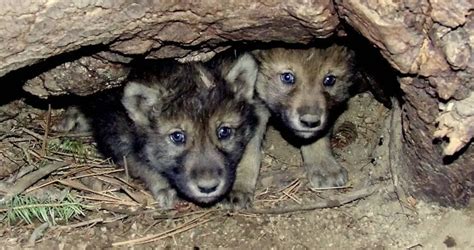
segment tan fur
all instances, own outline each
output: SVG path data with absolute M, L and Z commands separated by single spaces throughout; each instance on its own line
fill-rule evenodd
M 222 73 L 227 81 L 234 84 L 232 85 L 233 91 L 246 99 L 255 107 L 255 111 L 258 116 L 259 122 L 256 129 L 253 131 L 254 135 L 245 148 L 244 153 L 238 165 L 235 182 L 232 190 L 228 196 L 228 200 L 227 205 L 235 209 L 247 208 L 252 205 L 256 183 L 258 178 L 261 162 L 261 148 L 262 142 L 266 129 L 267 122 L 270 115 L 268 110 L 260 100 L 254 98 L 255 88 L 255 83 L 257 75 L 257 65 L 253 56 L 249 54 L 243 54 L 238 61 L 232 60 L 232 56 L 225 56 L 221 58 L 223 67 Z M 239 72 L 234 69 L 245 68 L 246 70 Z M 233 115 L 227 112 L 225 116 Z M 240 79 L 247 79 L 249 80 L 243 81 Z M 226 109 L 221 109 L 224 113 Z
M 353 52 L 346 47 L 337 45 L 333 45 L 325 48 L 293 49 L 278 48 L 254 52 L 260 64 L 256 85 L 256 94 L 295 136 L 310 144 L 304 144 L 301 148 L 305 168 L 310 182 L 313 187 L 341 186 L 347 182 L 347 172 L 335 159 L 332 153 L 329 142 L 330 118 L 333 114 L 333 109 L 348 99 L 350 95 L 350 89 L 354 81 Z M 281 79 L 282 73 L 291 73 L 295 78 L 294 84 L 285 84 Z M 336 83 L 332 86 L 323 85 L 324 78 L 329 75 L 336 76 Z M 317 122 L 307 126 L 306 119 Z
M 236 180 L 234 184 L 233 189 L 229 195 L 228 199 L 229 199 L 231 207 L 239 209 L 243 208 L 247 208 L 251 206 L 253 202 L 254 193 L 260 169 L 262 158 L 261 147 L 264 137 L 268 120 L 270 116 L 270 114 L 263 104 L 257 101 L 254 104 L 257 113 L 259 117 L 259 123 L 254 136 L 247 145 L 238 167 L 237 172 Z

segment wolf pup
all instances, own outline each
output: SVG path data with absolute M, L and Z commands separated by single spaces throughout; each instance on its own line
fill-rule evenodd
M 199 205 L 212 205 L 228 195 L 233 186 L 239 162 L 258 124 L 258 117 L 254 106 L 250 103 L 257 74 L 257 64 L 251 55 L 245 53 L 233 62 L 223 63 L 200 63 L 180 64 L 174 61 L 146 62 L 134 68 L 123 88 L 98 95 L 92 104 L 81 109 L 93 131 L 99 150 L 106 156 L 110 156 L 118 165 L 127 165 L 131 175 L 142 179 L 162 207 L 172 208 L 176 194 Z M 237 183 L 246 182 L 237 176 Z M 236 189 L 237 194 L 242 192 Z
M 331 123 L 336 113 L 336 108 L 350 97 L 357 73 L 354 66 L 354 53 L 346 47 L 338 45 L 333 45 L 323 48 L 299 49 L 289 49 L 277 48 L 268 50 L 256 51 L 255 55 L 259 64 L 259 72 L 256 85 L 256 94 L 266 105 L 273 115 L 287 127 L 302 142 L 301 151 L 305 168 L 310 183 L 314 188 L 340 186 L 345 185 L 348 179 L 348 173 L 334 158 L 329 141 Z

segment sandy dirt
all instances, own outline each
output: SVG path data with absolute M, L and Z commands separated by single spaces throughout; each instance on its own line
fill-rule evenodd
M 299 206 L 325 200 L 372 186 L 379 186 L 378 190 L 370 196 L 339 207 L 274 215 L 268 214 L 254 214 L 243 211 L 229 212 L 216 207 L 208 208 L 199 208 L 182 201 L 175 210 L 164 213 L 155 212 L 152 204 L 142 207 L 136 205 L 139 198 L 132 199 L 124 193 L 124 189 L 110 188 L 114 174 L 110 174 L 107 185 L 98 176 L 77 178 L 89 191 L 77 186 L 54 183 L 27 193 L 36 197 L 51 196 L 66 189 L 79 197 L 94 197 L 90 191 L 122 198 L 123 204 L 100 202 L 83 198 L 82 203 L 90 205 L 83 216 L 47 228 L 33 240 L 30 239 L 34 230 L 40 228 L 42 223 L 36 220 L 32 225 L 21 222 L 9 223 L 2 219 L 0 231 L 0 248 L 77 249 L 127 248 L 147 249 L 156 248 L 178 248 L 211 249 L 215 248 L 258 249 L 379 249 L 391 248 L 416 249 L 474 248 L 474 204 L 462 210 L 441 207 L 413 199 L 407 204 L 402 205 L 393 191 L 391 173 L 388 165 L 389 121 L 390 112 L 368 94 L 361 94 L 351 100 L 347 110 L 336 123 L 334 146 L 337 159 L 349 170 L 350 182 L 347 188 L 332 190 L 312 190 L 308 188 L 298 149 L 288 144 L 275 129 L 269 128 L 264 146 L 264 158 L 256 196 L 255 207 L 267 209 Z M 15 102 L 0 108 L 0 158 L 1 188 L 6 189 L 24 173 L 31 172 L 40 161 L 59 161 L 72 155 L 46 154 L 47 160 L 39 153 L 42 147 L 41 138 L 44 133 L 47 110 L 34 108 L 21 102 Z M 33 185 L 37 187 L 54 179 L 64 179 L 72 170 L 62 169 Z M 149 195 L 137 190 L 143 199 L 149 202 Z M 140 185 L 139 181 L 132 181 L 131 189 Z M 21 128 L 37 133 L 36 138 Z M 85 138 L 86 145 L 93 145 L 92 140 Z M 98 160 L 84 162 L 81 168 Z M 54 123 L 55 111 L 50 122 Z M 22 145 L 33 149 L 28 151 Z M 73 159 L 76 164 L 81 159 Z M 149 243 L 143 243 L 145 237 Z

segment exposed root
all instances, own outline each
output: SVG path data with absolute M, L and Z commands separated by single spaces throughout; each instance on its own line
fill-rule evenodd
M 400 162 L 401 162 L 402 142 L 402 132 L 401 109 L 398 100 L 392 96 L 392 111 L 390 123 L 390 130 L 389 153 L 389 164 L 394 190 L 400 203 L 401 203 L 403 210 L 403 205 L 407 199 L 406 195 L 404 191 L 399 184 L 399 176 L 401 167 Z
M 264 214 L 283 214 L 288 213 L 305 211 L 318 209 L 338 207 L 352 202 L 369 196 L 382 187 L 378 185 L 361 189 L 347 193 L 335 196 L 329 200 L 320 201 L 304 205 L 292 206 L 279 208 L 263 209 L 259 209 L 255 208 L 242 211 L 243 213 Z
M 20 179 L 10 188 L 9 189 L 5 196 L 0 199 L 0 203 L 3 203 L 11 199 L 12 197 L 21 193 L 31 186 L 39 180 L 53 172 L 58 169 L 67 165 L 67 163 L 61 162 L 57 163 L 53 163 L 43 167 L 25 176 Z
M 178 226 L 160 233 L 136 239 L 118 242 L 112 243 L 113 248 L 114 247 L 126 245 L 135 245 L 148 243 L 156 241 L 167 237 L 171 237 L 175 235 L 189 230 L 196 227 L 204 224 L 210 221 L 215 218 L 207 216 L 213 212 L 212 210 L 202 214 L 191 220 Z
M 36 240 L 37 240 L 42 237 L 44 232 L 50 227 L 50 225 L 47 221 L 36 228 L 35 229 L 32 233 L 28 241 L 27 247 L 34 247 L 35 245 Z

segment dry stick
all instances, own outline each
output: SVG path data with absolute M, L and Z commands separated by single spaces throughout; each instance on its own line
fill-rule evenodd
M 346 186 L 342 186 L 326 187 L 319 187 L 317 188 L 309 187 L 310 190 L 314 192 L 320 192 L 330 190 L 345 189 L 349 189 L 353 187 L 350 185 L 344 185 Z
M 77 190 L 85 191 L 91 193 L 110 199 L 108 201 L 114 200 L 118 202 L 135 205 L 139 205 L 140 204 L 135 204 L 129 203 L 117 197 L 107 194 L 102 193 L 89 188 L 80 182 L 74 180 L 68 179 L 63 179 L 56 181 L 64 185 L 68 186 Z
M 110 206 L 104 203 L 100 203 L 97 207 L 99 209 L 105 210 L 110 212 L 124 214 L 128 216 L 136 216 L 144 214 L 152 214 L 153 219 L 155 220 L 159 220 L 164 219 L 164 220 L 171 219 L 178 219 L 187 217 L 198 214 L 207 214 L 207 213 L 219 211 L 220 210 L 214 209 L 207 211 L 203 210 L 199 210 L 181 214 L 162 214 L 163 210 L 159 209 L 143 209 L 135 210 L 125 209 L 120 207 L 114 206 Z
M 209 214 L 213 212 L 212 210 L 210 211 L 205 213 L 181 225 L 155 235 L 152 235 L 136 239 L 125 241 L 112 243 L 112 246 L 117 246 L 133 244 L 133 245 L 138 244 L 148 243 L 154 241 L 180 233 L 186 231 L 195 227 L 202 224 L 209 222 L 213 218 L 209 218 L 200 222 L 196 223 L 195 222 Z
M 62 162 L 65 160 L 60 158 L 49 156 L 44 156 L 40 154 L 34 150 L 32 149 L 28 149 L 28 150 L 31 154 L 32 155 L 38 159 L 40 160 L 45 159 L 53 161 Z
M 280 192 L 281 192 L 285 190 L 289 189 L 298 184 L 299 181 L 300 183 L 300 179 L 298 178 L 296 178 L 296 179 L 291 182 L 291 183 L 277 191 Z
M 6 201 L 12 198 L 12 197 L 21 193 L 29 187 L 35 183 L 42 178 L 48 175 L 58 169 L 67 165 L 67 163 L 62 162 L 60 163 L 55 163 L 47 165 L 27 175 L 26 175 L 20 179 L 11 187 L 9 191 L 0 201 L 0 204 L 2 201 Z
M 216 218 L 209 218 L 193 224 L 188 224 L 185 226 L 177 228 L 174 230 L 168 233 L 162 233 L 161 235 L 157 235 L 152 239 L 147 240 L 141 243 L 150 243 L 167 237 L 171 237 L 175 236 L 175 235 L 189 230 L 199 226 L 207 223 Z
M 69 229 L 82 227 L 87 226 L 92 226 L 98 223 L 108 223 L 115 222 L 115 221 L 123 219 L 127 217 L 126 215 L 120 215 L 122 216 L 118 216 L 111 218 L 105 218 L 107 219 L 101 218 L 97 218 L 86 221 L 81 222 L 73 224 L 60 226 L 59 226 L 55 228 L 64 229 Z
M 112 170 L 100 172 L 97 172 L 86 174 L 79 176 L 71 177 L 70 180 L 78 179 L 82 178 L 95 176 L 106 175 L 112 173 L 121 172 L 124 170 L 122 169 L 116 169 Z
M 20 148 L 22 151 L 26 159 L 25 159 L 28 164 L 32 166 L 35 166 L 34 162 L 32 161 L 30 152 L 28 151 L 26 147 L 20 147 Z
M 391 98 L 393 109 L 390 124 L 390 130 L 389 153 L 389 163 L 394 189 L 403 211 L 403 202 L 407 200 L 404 192 L 399 185 L 399 179 L 398 179 L 401 167 L 400 163 L 401 159 L 402 141 L 402 134 L 401 109 L 398 100 L 394 97 Z
M 38 227 L 34 229 L 34 230 L 29 238 L 27 246 L 30 247 L 34 247 L 35 245 L 36 240 L 37 240 L 42 237 L 42 236 L 44 232 L 50 225 L 48 222 L 45 222 Z
M 51 118 L 51 106 L 49 103 L 46 119 L 45 130 L 43 138 L 42 147 L 42 156 L 46 156 L 47 155 L 48 137 L 49 132 L 50 128 Z
M 343 205 L 369 196 L 382 187 L 379 185 L 373 186 L 354 191 L 336 196 L 330 200 L 326 200 L 308 204 L 300 206 L 294 206 L 279 208 L 263 209 L 259 209 L 255 208 L 246 210 L 241 212 L 247 213 L 262 214 L 280 214 L 312 210 L 325 208 L 329 208 L 338 207 Z
M 24 192 L 26 194 L 42 188 L 58 182 L 58 179 L 53 180 L 49 181 L 48 181 L 40 185 L 33 187 L 29 189 Z
M 100 223 L 104 222 L 104 219 L 102 218 L 95 218 L 90 220 L 77 223 L 69 225 L 60 226 L 57 228 L 64 229 L 69 229 L 81 227 L 87 226 L 91 225 L 92 226 L 98 223 Z
M 119 205 L 132 206 L 137 207 L 141 205 L 135 202 L 134 203 L 125 201 L 123 200 L 119 200 L 110 198 L 96 197 L 85 196 L 79 195 L 75 195 L 79 198 L 85 199 L 88 200 L 98 201 L 109 204 Z
M 275 156 L 269 153 L 265 153 L 265 155 L 269 156 L 272 159 L 282 164 L 287 165 L 291 167 L 300 167 L 299 165 L 290 163 L 282 160 Z
M 282 193 L 289 198 L 298 204 L 301 204 L 301 202 L 298 197 L 297 198 L 294 194 L 284 191 Z
M 33 131 L 26 128 L 21 128 L 22 131 L 28 134 L 37 139 L 42 140 L 45 138 L 41 135 Z
M 94 135 L 90 132 L 80 132 L 76 133 L 55 133 L 52 137 L 56 138 L 59 137 L 91 137 Z

